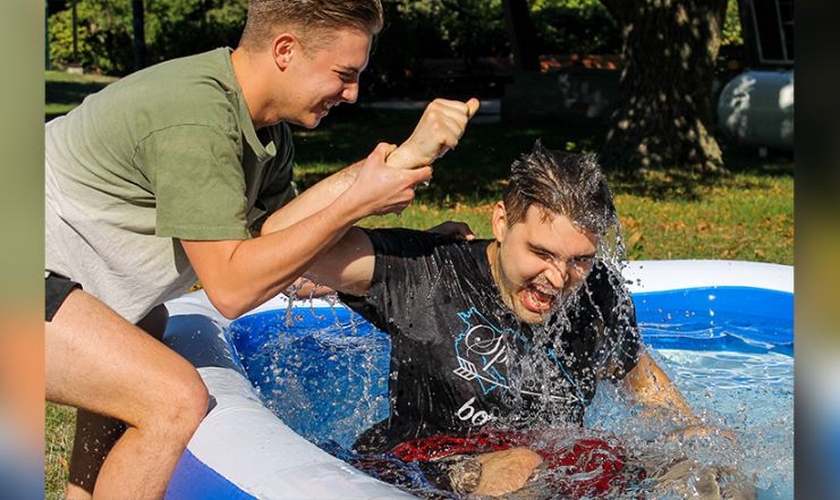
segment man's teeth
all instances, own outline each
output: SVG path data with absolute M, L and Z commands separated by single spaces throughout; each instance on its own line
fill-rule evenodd
M 554 300 L 555 294 L 551 293 L 547 293 L 536 289 L 530 289 L 529 293 L 531 300 L 536 306 L 547 306 L 551 304 Z

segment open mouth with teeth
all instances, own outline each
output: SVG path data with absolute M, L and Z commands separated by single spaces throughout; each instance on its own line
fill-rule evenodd
M 331 108 L 335 106 L 338 103 L 328 102 L 327 102 L 322 105 L 322 109 L 321 113 L 324 115 L 328 114 Z
M 538 314 L 544 314 L 550 311 L 554 305 L 558 297 L 558 293 L 554 292 L 550 292 L 533 287 L 529 287 L 520 292 L 521 301 L 524 307 L 529 311 Z

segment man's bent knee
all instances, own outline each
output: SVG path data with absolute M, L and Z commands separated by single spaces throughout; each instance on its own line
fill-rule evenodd
M 163 422 L 167 422 L 173 426 L 184 442 L 188 441 L 209 410 L 210 397 L 207 389 L 197 372 L 194 377 L 184 381 L 177 394 L 168 399 L 167 418 L 159 420 Z

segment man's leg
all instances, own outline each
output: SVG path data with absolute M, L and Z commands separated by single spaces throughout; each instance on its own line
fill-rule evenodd
M 51 321 L 46 323 L 45 355 L 46 367 L 46 395 L 48 400 L 81 408 L 126 422 L 127 429 L 108 455 L 99 473 L 94 492 L 94 498 L 140 500 L 161 498 L 171 474 L 190 437 L 206 413 L 208 398 L 207 391 L 194 367 L 180 356 L 124 319 L 100 301 L 81 290 L 73 290 Z
M 98 474 L 107 455 L 126 430 L 126 425 L 121 421 L 84 410 L 78 408 L 77 415 L 75 437 L 71 456 L 68 483 L 66 487 L 66 500 L 89 500 L 92 496 Z M 159 305 L 136 324 L 156 340 L 161 340 L 165 331 L 168 315 L 165 306 Z

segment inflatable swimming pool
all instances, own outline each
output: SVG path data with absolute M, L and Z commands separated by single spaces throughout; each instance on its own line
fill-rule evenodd
M 231 334 L 231 323 L 214 309 L 201 290 L 166 303 L 171 315 L 164 341 L 196 365 L 216 403 L 194 435 L 177 466 L 166 493 L 167 500 L 264 499 L 392 499 L 416 497 L 364 474 L 319 448 L 291 428 L 300 429 L 313 420 L 330 420 L 330 403 L 319 409 L 301 407 L 295 425 L 287 425 L 263 403 L 249 377 Z M 752 262 L 687 260 L 683 261 L 638 261 L 628 263 L 623 272 L 633 297 L 639 322 L 652 327 L 644 333 L 645 342 L 657 347 L 697 350 L 725 350 L 741 352 L 776 352 L 793 356 L 793 267 Z M 246 323 L 270 316 L 288 318 L 277 327 L 301 324 L 311 327 L 325 321 L 333 323 L 349 312 L 342 306 L 318 299 L 291 304 L 281 295 L 232 323 Z M 770 327 L 754 329 L 756 334 L 731 335 L 718 327 L 732 320 Z M 686 324 L 685 335 L 657 337 L 656 324 Z M 376 336 L 378 331 L 354 321 L 354 336 Z M 306 334 L 290 332 L 287 341 L 306 341 Z M 323 363 L 336 362 L 329 354 L 317 364 L 324 371 Z M 321 411 L 315 419 L 311 411 Z M 344 399 L 348 393 L 335 396 Z

